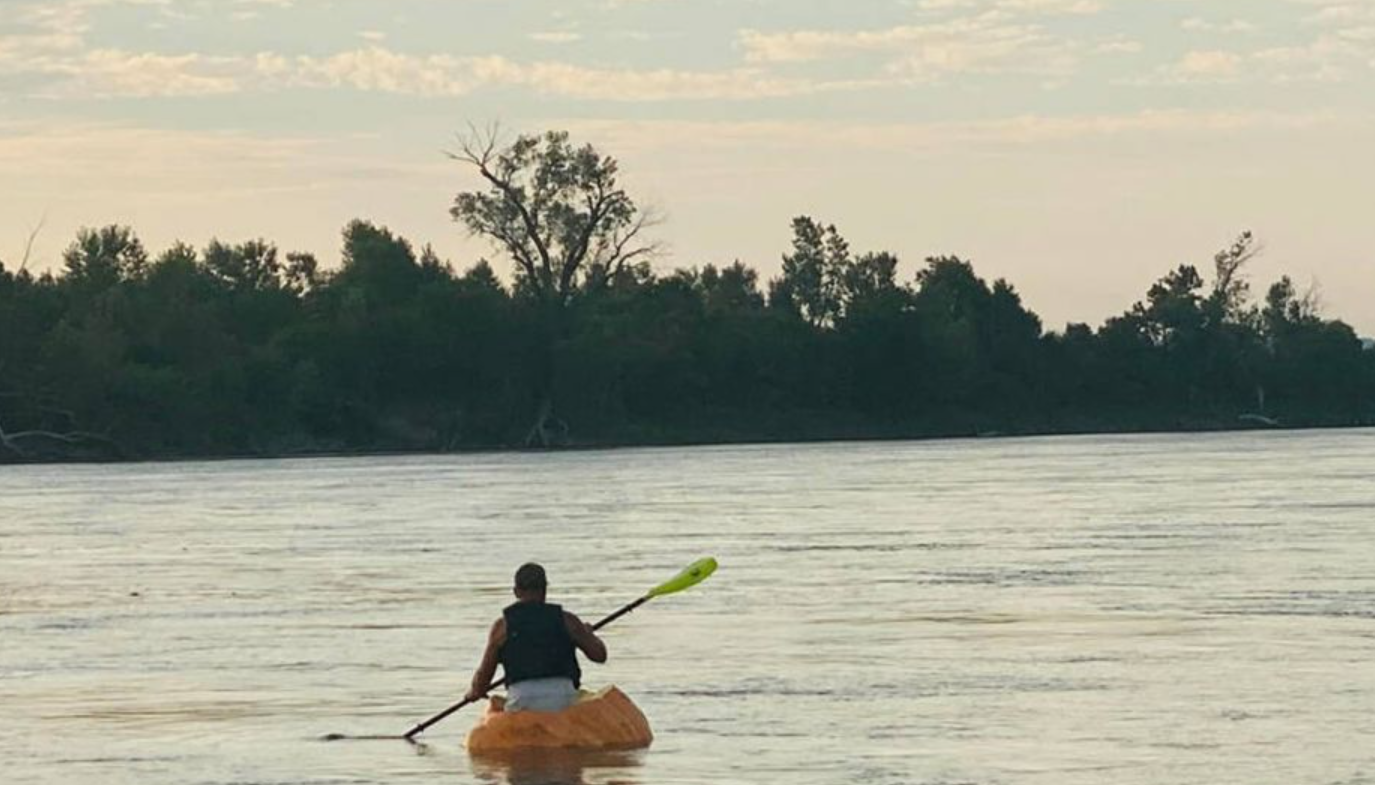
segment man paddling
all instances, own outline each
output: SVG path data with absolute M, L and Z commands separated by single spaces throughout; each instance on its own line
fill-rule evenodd
M 579 649 L 592 662 L 605 663 L 608 652 L 603 641 L 577 616 L 546 600 L 547 582 L 545 570 L 540 564 L 528 563 L 517 569 L 514 581 L 516 602 L 504 609 L 502 617 L 493 624 L 482 660 L 475 673 L 466 700 L 478 700 L 490 690 L 499 663 L 503 667 L 507 682 L 506 711 L 561 711 L 576 702 L 581 673 L 576 654 Z

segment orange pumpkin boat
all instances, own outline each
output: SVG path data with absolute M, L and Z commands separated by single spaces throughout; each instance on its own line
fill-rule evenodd
M 505 698 L 492 697 L 483 716 L 467 737 L 467 749 L 472 754 L 478 755 L 524 749 L 627 750 L 647 747 L 654 739 L 648 721 L 636 705 L 616 687 L 611 686 L 595 693 L 584 691 L 574 706 L 559 712 L 524 711 L 508 713 L 504 711 Z

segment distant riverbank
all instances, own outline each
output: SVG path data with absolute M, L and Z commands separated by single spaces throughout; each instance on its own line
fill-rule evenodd
M 517 445 L 471 445 L 442 448 L 431 444 L 346 447 L 324 445 L 312 446 L 298 443 L 293 449 L 194 454 L 180 453 L 135 455 L 113 454 L 94 448 L 73 454 L 66 445 L 56 451 L 36 452 L 23 458 L 0 452 L 0 465 L 49 464 L 234 461 L 264 459 L 314 459 L 421 455 L 521 453 L 561 453 L 659 447 L 670 447 L 903 442 L 1072 436 L 1216 433 L 1256 431 L 1297 431 L 1375 428 L 1375 419 L 1365 422 L 1306 420 L 1288 423 L 1257 415 L 1242 415 L 1233 419 L 1179 418 L 1151 423 L 1107 425 L 1084 420 L 1075 427 L 933 428 L 886 429 L 856 425 L 819 427 L 782 433 L 723 428 L 688 434 L 652 429 L 617 434 L 598 439 L 574 440 L 546 447 L 532 447 Z
M 922 439 L 956 437 L 1348 426 L 1375 424 L 1375 357 L 1347 323 L 1320 315 L 1316 300 L 1282 278 L 1253 300 L 1242 267 L 1258 251 L 1249 233 L 1215 257 L 1211 283 L 1190 264 L 1168 271 L 1141 300 L 1097 328 L 1079 323 L 1048 331 L 1008 280 L 985 281 L 960 257 L 933 257 L 906 273 L 890 253 L 854 253 L 835 228 L 798 217 L 782 276 L 767 282 L 745 264 L 659 271 L 640 264 L 553 296 L 522 278 L 508 285 L 483 261 L 463 272 L 379 226 L 357 221 L 344 230 L 343 264 L 334 272 L 261 241 L 196 249 L 179 244 L 152 259 L 131 228 L 115 226 L 82 232 L 65 254 L 66 273 L 47 277 L 0 267 L 0 460 L 28 462 L 451 452 L 498 449 Z

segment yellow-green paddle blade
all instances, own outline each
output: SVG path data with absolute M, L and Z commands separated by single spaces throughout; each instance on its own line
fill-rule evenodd
M 699 583 L 716 571 L 718 565 L 714 558 L 708 557 L 693 563 L 673 578 L 651 590 L 647 597 L 657 597 L 682 591 Z

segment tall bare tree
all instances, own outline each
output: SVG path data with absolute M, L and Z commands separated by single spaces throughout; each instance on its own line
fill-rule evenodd
M 533 294 L 540 306 L 545 352 L 537 417 L 526 439 L 527 445 L 549 446 L 561 429 L 554 413 L 557 345 L 566 332 L 566 309 L 576 297 L 602 290 L 624 270 L 654 254 L 658 247 L 644 238 L 645 230 L 656 222 L 653 214 L 640 208 L 618 182 L 619 163 L 590 145 L 574 146 L 566 132 L 552 131 L 539 135 L 519 135 L 508 145 L 503 145 L 497 128 L 469 129 L 451 158 L 475 169 L 486 187 L 457 194 L 450 214 L 474 234 L 488 238 L 514 261 L 519 285 Z
M 1208 306 L 1215 321 L 1242 319 L 1250 285 L 1244 278 L 1244 267 L 1264 251 L 1251 231 L 1245 231 L 1227 248 L 1214 255 L 1215 278 L 1213 291 L 1208 301 Z
M 573 147 L 566 132 L 551 131 L 541 135 L 519 135 L 511 144 L 502 147 L 497 129 L 473 130 L 461 138 L 461 148 L 449 157 L 473 167 L 489 187 L 458 194 L 450 214 L 475 234 L 489 238 L 513 259 L 524 282 L 545 302 L 565 305 L 577 292 L 604 286 L 628 265 L 654 253 L 658 246 L 644 241 L 643 231 L 654 223 L 654 215 L 639 208 L 618 182 L 619 166 L 614 158 L 603 155 L 590 145 Z

